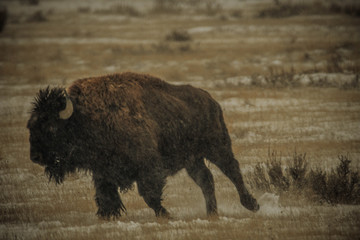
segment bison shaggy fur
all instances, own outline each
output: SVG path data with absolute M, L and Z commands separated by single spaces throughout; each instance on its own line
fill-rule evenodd
M 30 157 L 32 161 L 45 167 L 45 171 L 51 181 L 62 183 L 66 174 L 79 169 L 91 171 L 96 191 L 95 200 L 98 207 L 98 216 L 106 218 L 120 216 L 122 211 L 126 210 L 118 193 L 128 190 L 136 182 L 139 194 L 143 197 L 148 206 L 154 210 L 156 216 L 170 216 L 162 204 L 162 193 L 166 182 L 166 178 L 185 168 L 189 175 L 201 189 L 205 198 L 207 213 L 211 215 L 217 214 L 213 176 L 204 163 L 204 157 L 213 163 L 233 182 L 239 194 L 242 205 L 252 211 L 258 210 L 259 206 L 256 201 L 249 193 L 244 184 L 238 162 L 233 156 L 229 134 L 225 125 L 221 107 L 206 91 L 187 85 L 171 85 L 153 76 L 131 73 L 123 73 L 77 80 L 68 89 L 60 88 L 48 88 L 40 90 L 35 100 L 29 121 L 27 126 L 30 132 Z

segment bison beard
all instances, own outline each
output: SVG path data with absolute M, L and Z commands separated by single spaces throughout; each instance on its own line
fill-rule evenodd
M 49 179 L 59 183 L 63 181 L 67 173 L 80 169 L 91 171 L 96 191 L 95 200 L 98 207 L 97 215 L 107 218 L 119 216 L 126 209 L 120 198 L 118 190 L 125 192 L 137 183 L 139 193 L 155 212 L 156 216 L 170 216 L 162 204 L 162 194 L 167 177 L 185 168 L 189 175 L 201 189 L 205 198 L 207 213 L 211 215 L 217 214 L 217 208 L 213 176 L 204 163 L 204 157 L 216 165 L 234 184 L 239 194 L 242 205 L 253 212 L 260 208 L 256 201 L 249 193 L 244 184 L 237 160 L 233 156 L 230 137 L 226 128 L 220 106 L 207 92 L 187 85 L 179 86 L 172 85 L 152 76 L 132 73 L 123 73 L 93 78 L 81 79 L 74 82 L 68 89 L 57 88 L 41 90 L 35 100 L 33 109 L 27 126 L 30 131 L 30 157 L 32 161 L 44 166 Z

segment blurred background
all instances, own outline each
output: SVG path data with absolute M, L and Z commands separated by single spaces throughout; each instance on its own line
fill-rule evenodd
M 9 81 L 13 83 L 45 83 L 66 84 L 79 77 L 110 73 L 129 70 L 140 72 L 153 73 L 169 81 L 190 82 L 206 87 L 225 84 L 234 85 L 281 85 L 313 84 L 338 85 L 355 84 L 350 77 L 346 76 L 344 82 L 338 84 L 334 79 L 336 73 L 351 73 L 355 74 L 359 72 L 359 5 L 357 1 L 313 0 L 225 0 L 221 1 L 199 0 L 149 0 L 63 1 L 49 0 L 7 1 L 3 0 L 1 10 L 6 19 L 1 35 L 1 81 Z M 273 82 L 265 77 L 279 75 Z M 331 73 L 328 77 L 313 73 Z M 308 75 L 300 78 L 301 74 Z
M 329 239 L 332 235 L 343 239 L 359 236 L 360 216 L 359 202 L 360 136 L 360 2 L 352 0 L 122 0 L 0 0 L 0 239 L 63 239 L 111 239 L 115 237 L 151 239 L 207 239 L 211 238 L 282 239 L 304 237 Z M 30 162 L 27 123 L 34 95 L 45 86 L 68 86 L 76 79 L 125 71 L 152 74 L 174 84 L 189 84 L 207 90 L 222 106 L 226 123 L 232 140 L 234 153 L 239 162 L 249 188 L 259 200 L 262 210 L 255 215 L 245 210 L 240 204 L 235 188 L 214 165 L 207 163 L 215 178 L 220 217 L 216 222 L 206 219 L 204 200 L 200 190 L 183 171 L 169 179 L 164 196 L 164 204 L 174 217 L 173 221 L 158 221 L 135 190 L 122 195 L 129 214 L 117 221 L 101 221 L 95 215 L 94 191 L 90 173 L 78 173 L 70 175 L 61 187 L 47 181 L 42 167 Z M 318 188 L 315 182 L 321 182 L 324 188 Z

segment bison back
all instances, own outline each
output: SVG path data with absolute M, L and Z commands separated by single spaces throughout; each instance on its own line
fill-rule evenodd
M 106 138 L 109 144 L 116 143 L 117 146 L 124 145 L 134 147 L 148 151 L 158 151 L 162 157 L 172 159 L 168 161 L 175 166 L 181 167 L 178 161 L 182 161 L 190 155 L 202 153 L 204 148 L 212 144 L 216 145 L 217 139 L 225 139 L 228 135 L 223 120 L 222 112 L 219 105 L 206 91 L 187 85 L 171 85 L 154 76 L 131 73 L 123 73 L 93 78 L 77 80 L 68 90 L 74 103 L 77 114 L 86 120 L 88 127 Z M 121 150 L 126 151 L 123 146 Z

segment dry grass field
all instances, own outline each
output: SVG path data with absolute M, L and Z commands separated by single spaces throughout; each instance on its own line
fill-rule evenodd
M 360 239 L 360 205 L 333 204 L 313 200 L 311 192 L 291 190 L 285 191 L 264 191 L 251 185 L 251 173 L 256 165 L 267 163 L 270 152 L 275 151 L 285 167 L 295 153 L 306 153 L 309 168 L 331 172 L 338 164 L 338 155 L 346 155 L 351 161 L 351 171 L 360 171 L 360 30 L 359 5 L 354 1 L 300 1 L 299 5 L 287 6 L 286 17 L 275 10 L 282 8 L 275 1 L 259 0 L 195 1 L 147 0 L 119 1 L 74 1 L 40 0 L 38 5 L 7 0 L 0 3 L 8 8 L 7 24 L 0 34 L 0 239 L 282 239 Z M 183 170 L 168 180 L 164 195 L 164 205 L 171 212 L 173 219 L 157 219 L 138 194 L 135 188 L 121 196 L 128 211 L 126 216 L 108 221 L 97 218 L 91 173 L 80 172 L 67 176 L 64 184 L 57 186 L 46 178 L 43 168 L 30 161 L 27 122 L 33 98 L 39 89 L 48 86 L 66 86 L 76 79 L 125 71 L 132 71 L 152 74 L 175 84 L 189 84 L 205 89 L 221 104 L 232 140 L 234 152 L 250 189 L 259 202 L 260 210 L 254 214 L 241 206 L 235 187 L 214 165 L 208 164 L 214 176 L 219 212 L 219 218 L 206 218 L 205 203 L 201 191 Z

